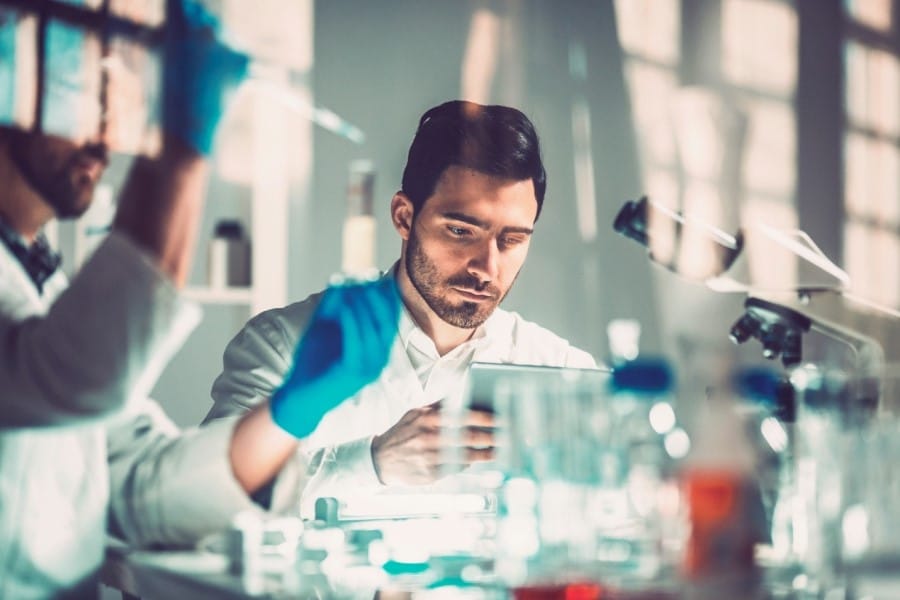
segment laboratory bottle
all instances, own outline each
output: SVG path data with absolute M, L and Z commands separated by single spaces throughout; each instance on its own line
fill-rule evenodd
M 251 285 L 251 244 L 240 221 L 232 219 L 223 219 L 216 223 L 213 237 L 209 244 L 208 265 L 208 283 L 211 288 L 240 287 L 246 287 Z
M 350 163 L 347 193 L 347 211 L 343 227 L 342 250 L 342 274 L 344 278 L 369 279 L 379 276 L 375 261 L 376 222 L 373 212 L 373 203 L 375 172 L 373 163 L 368 160 L 357 160 Z
M 803 527 L 797 521 L 800 508 L 796 481 L 795 442 L 794 424 L 796 419 L 795 392 L 788 379 L 772 369 L 764 367 L 747 367 L 734 371 L 731 378 L 731 385 L 738 403 L 748 437 L 754 449 L 757 464 L 756 476 L 760 505 L 765 523 L 765 535 L 756 552 L 757 561 L 776 579 L 790 580 L 798 569 L 797 541 L 794 534 L 797 527 Z
M 757 460 L 738 410 L 739 405 L 732 390 L 727 385 L 710 393 L 697 417 L 691 440 L 691 448 L 680 473 L 688 523 L 688 531 L 682 566 L 688 587 L 701 593 L 713 589 L 740 597 L 759 587 L 759 574 L 755 559 L 756 546 L 767 538 L 766 527 L 756 476 Z
M 639 580 L 658 579 L 673 561 L 667 549 L 671 547 L 678 517 L 678 494 L 673 467 L 678 453 L 667 450 L 667 437 L 679 430 L 674 409 L 674 376 L 667 361 L 659 358 L 640 358 L 621 363 L 614 369 L 610 382 L 609 407 L 612 420 L 601 477 L 601 486 L 613 492 L 606 498 L 618 504 L 618 512 L 607 504 L 607 515 L 612 517 L 605 532 L 600 529 L 607 542 L 619 544 L 620 548 L 627 548 L 620 568 Z

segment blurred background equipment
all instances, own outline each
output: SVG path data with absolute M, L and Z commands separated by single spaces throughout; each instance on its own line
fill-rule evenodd
M 248 287 L 251 283 L 251 245 L 243 225 L 239 220 L 221 220 L 216 225 L 209 249 L 208 274 L 208 283 L 211 288 L 220 289 L 228 287 Z
M 376 226 L 374 196 L 375 170 L 372 162 L 367 160 L 355 160 L 349 166 L 349 175 L 347 187 L 347 213 L 344 223 L 342 243 L 342 260 L 341 271 L 346 275 L 361 277 L 371 276 L 378 273 L 375 250 L 376 236 Z

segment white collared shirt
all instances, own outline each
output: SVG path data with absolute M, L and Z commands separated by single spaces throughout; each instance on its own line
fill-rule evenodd
M 181 432 L 147 395 L 157 375 L 199 319 L 199 308 L 181 298 L 170 282 L 131 240 L 115 231 L 103 242 L 69 287 L 61 271 L 51 276 L 40 293 L 14 256 L 0 244 L 0 434 L 0 598 L 84 597 L 96 593 L 96 574 L 102 562 L 107 528 L 132 543 L 194 543 L 199 537 L 226 527 L 238 511 L 256 509 L 234 478 L 227 455 L 235 419 L 190 432 Z
M 445 390 L 448 385 L 448 377 L 454 381 L 467 369 L 475 352 L 487 342 L 486 333 L 487 327 L 483 324 L 475 330 L 470 338 L 441 357 L 433 341 L 421 328 L 416 325 L 405 306 L 401 313 L 398 325 L 398 339 L 405 349 L 410 363 L 416 374 L 426 396 L 432 395 L 435 390 Z
M 597 364 L 588 353 L 573 347 L 562 338 L 512 312 L 498 309 L 475 331 L 470 339 L 443 356 L 439 356 L 433 342 L 415 323 L 405 308 L 401 313 L 398 332 L 388 364 L 378 379 L 326 415 L 315 431 L 303 444 L 310 461 L 309 479 L 302 494 L 301 515 L 311 518 L 317 497 L 342 497 L 348 494 L 373 493 L 383 488 L 376 474 L 371 453 L 372 438 L 393 426 L 407 411 L 433 403 L 461 392 L 469 365 L 474 361 L 484 362 L 594 368 Z M 242 413 L 270 396 L 281 384 L 290 367 L 294 349 L 322 293 L 285 307 L 264 312 L 253 318 L 229 344 L 223 358 L 224 368 L 212 387 L 213 406 L 206 420 Z M 289 493 L 279 480 L 275 487 L 275 499 Z

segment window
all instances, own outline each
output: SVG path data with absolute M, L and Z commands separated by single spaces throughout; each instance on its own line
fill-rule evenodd
M 684 2 L 680 0 L 616 0 L 618 33 L 626 58 L 625 70 L 640 150 L 645 191 L 652 199 L 727 230 L 760 222 L 782 229 L 796 229 L 795 187 L 796 183 L 796 125 L 793 105 L 797 76 L 798 23 L 792 3 L 781 0 L 725 0 L 718 2 Z M 790 264 L 774 269 L 764 255 L 751 256 L 751 263 L 764 266 L 752 275 L 766 285 L 791 286 L 796 282 L 796 267 Z M 679 271 L 705 273 L 704 255 L 689 250 L 690 240 L 683 239 Z M 681 72 L 700 73 L 691 86 L 682 86 Z M 682 15 L 698 22 L 682 22 Z M 703 13 L 682 9 L 699 7 Z M 754 254 L 765 249 L 749 248 Z M 671 247 L 672 239 L 661 243 Z
M 0 0 L 0 84 L 0 123 L 77 139 L 104 131 L 113 150 L 134 153 L 138 151 L 151 152 L 159 143 L 159 136 L 149 121 L 158 111 L 158 59 L 154 50 L 161 34 L 164 0 L 48 0 L 38 3 L 9 0 Z
M 850 276 L 853 291 L 867 299 L 894 308 L 900 308 L 900 178 L 900 51 L 896 9 L 890 0 L 847 0 L 845 4 L 844 77 L 845 130 L 844 135 L 844 202 L 846 217 L 844 228 L 844 265 Z

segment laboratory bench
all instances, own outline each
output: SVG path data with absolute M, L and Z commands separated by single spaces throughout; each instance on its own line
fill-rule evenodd
M 287 570 L 279 574 L 252 575 L 235 573 L 229 558 L 222 553 L 203 550 L 153 551 L 135 550 L 115 541 L 110 545 L 100 578 L 104 585 L 121 592 L 123 600 L 159 600 L 175 598 L 189 598 L 193 600 L 272 600 L 276 599 L 419 600 L 663 600 L 686 598 L 693 600 L 746 599 L 774 599 L 797 600 L 815 598 L 827 600 L 846 599 L 894 600 L 900 598 L 900 570 L 888 569 L 859 579 L 852 587 L 821 594 L 797 591 L 784 577 L 762 574 L 751 581 L 713 581 L 691 586 L 660 585 L 632 589 L 604 587 L 601 583 L 586 580 L 570 580 L 566 583 L 535 585 L 510 589 L 488 582 L 482 584 L 464 583 L 458 579 L 459 565 L 450 565 L 455 575 L 444 574 L 436 577 L 434 572 L 415 571 L 387 574 L 384 569 L 358 565 L 327 576 L 319 569 Z

